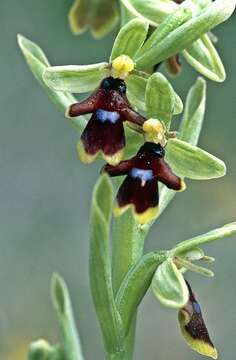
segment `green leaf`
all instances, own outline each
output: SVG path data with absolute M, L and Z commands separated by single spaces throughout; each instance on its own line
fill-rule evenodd
M 104 343 L 106 350 L 110 355 L 122 351 L 121 345 L 122 341 L 122 327 L 120 317 L 116 307 L 113 292 L 111 273 L 109 241 L 109 235 L 113 198 L 112 184 L 108 176 L 104 174 L 99 179 L 94 188 L 91 208 L 90 241 L 90 283 L 93 300 L 102 331 Z
M 63 347 L 67 360 L 83 360 L 83 356 L 80 342 L 78 333 L 76 327 L 70 298 L 68 290 L 66 285 L 63 279 L 58 275 L 54 273 L 52 280 L 52 298 L 53 304 L 57 314 L 59 324 L 62 337 Z
M 216 157 L 201 149 L 188 143 L 178 139 L 169 139 L 168 142 L 166 155 L 167 161 L 170 165 L 173 171 L 179 175 L 179 176 L 197 180 L 204 180 L 216 178 L 224 176 L 226 172 L 226 168 L 224 162 Z
M 128 272 L 122 282 L 116 297 L 116 303 L 124 325 L 125 332 L 128 332 L 131 321 L 139 304 L 140 304 L 148 289 L 151 283 L 154 274 L 158 266 L 164 261 L 165 261 L 167 256 L 165 252 L 153 253 L 155 252 L 144 255 Z
M 81 65 L 55 66 L 47 68 L 44 73 L 43 78 L 46 84 L 52 89 L 57 91 L 61 91 L 75 93 L 79 93 L 88 92 L 93 90 L 98 86 L 102 79 L 103 79 L 109 75 L 108 63 L 103 62 L 103 63 L 94 64 L 90 65 Z
M 147 82 L 147 79 L 144 78 L 140 76 L 132 74 L 130 74 L 127 78 L 126 82 L 127 86 L 127 94 L 128 98 L 132 105 L 140 110 L 145 111 L 146 109 L 145 98 L 145 94 Z
M 123 27 L 122 27 L 115 40 L 112 50 L 111 54 L 110 61 L 111 62 L 116 58 L 121 55 L 126 55 L 133 59 L 135 55 L 140 48 L 143 44 L 146 38 L 148 30 L 148 23 L 140 19 L 134 19 L 129 22 Z
M 233 222 L 221 227 L 213 230 L 209 232 L 190 239 L 184 241 L 180 243 L 175 247 L 171 250 L 174 255 L 178 255 L 184 252 L 190 251 L 190 250 L 203 244 L 209 243 L 218 240 L 220 240 L 226 237 L 236 234 L 236 222 Z
M 152 281 L 152 288 L 153 292 L 156 297 L 164 306 L 176 309 L 182 308 L 186 304 L 188 300 L 189 294 L 187 286 L 182 274 L 177 268 L 172 259 L 169 258 L 161 264 L 157 269 Z
M 180 126 L 179 133 L 179 137 L 180 139 L 189 143 L 193 145 L 197 145 L 198 141 L 201 131 L 203 123 L 205 113 L 206 101 L 206 84 L 205 80 L 199 77 L 196 82 L 190 90 L 187 97 L 183 119 Z
M 173 89 L 168 80 L 160 73 L 154 73 L 148 80 L 146 90 L 146 94 L 145 98 L 146 102 L 147 116 L 149 118 L 155 118 L 162 121 L 166 125 L 167 129 L 170 125 L 175 106 L 175 94 Z
M 67 92 L 63 92 L 55 91 L 49 88 L 45 83 L 43 79 L 43 74 L 50 65 L 45 55 L 38 45 L 32 42 L 21 35 L 18 35 L 18 43 L 21 50 L 28 64 L 30 69 L 35 77 L 46 92 L 52 102 L 64 113 L 65 113 L 69 106 L 77 101 L 74 96 Z M 83 115 L 77 118 L 73 118 L 71 121 L 81 132 L 86 123 L 86 119 Z
M 210 79 L 217 82 L 223 82 L 226 77 L 224 66 L 217 52 L 208 35 L 205 34 L 198 40 L 185 50 L 183 52 L 185 58 L 190 65 L 191 65 L 199 72 Z
M 127 9 L 134 17 L 138 17 L 149 21 L 150 25 L 157 26 L 163 19 L 174 11 L 178 9 L 178 5 L 173 2 L 175 1 L 167 0 L 150 0 L 146 1 L 140 0 L 121 0 L 122 3 Z
M 92 34 L 95 38 L 100 38 L 107 34 L 116 24 L 118 22 L 119 16 L 116 0 L 99 0 L 99 2 L 96 0 L 75 0 L 75 1 L 69 12 L 69 20 L 72 32 L 75 34 L 80 34 L 86 30 L 90 26 Z
M 195 41 L 210 30 L 228 19 L 232 14 L 235 8 L 236 0 L 217 0 L 210 5 L 199 14 L 172 31 L 162 40 L 152 47 L 136 60 L 136 64 L 137 68 L 142 69 L 152 66 L 182 51 L 190 46 Z

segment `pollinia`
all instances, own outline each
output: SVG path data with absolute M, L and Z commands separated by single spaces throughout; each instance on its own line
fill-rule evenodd
M 236 233 L 236 222 L 227 224 L 209 232 L 184 241 L 166 250 L 157 250 L 144 254 L 144 243 L 151 227 L 166 208 L 177 192 L 184 191 L 186 187 L 184 179 L 207 180 L 224 176 L 227 170 L 223 161 L 197 146 L 204 119 L 206 99 L 206 81 L 200 76 L 190 89 L 184 105 L 168 78 L 160 72 L 160 64 L 164 63 L 171 74 L 181 74 L 181 57 L 199 73 L 212 81 L 221 82 L 225 80 L 225 70 L 215 46 L 216 39 L 211 30 L 228 19 L 235 10 L 236 0 L 188 0 L 184 1 L 160 0 L 141 1 L 137 0 L 76 0 L 69 12 L 69 19 L 72 31 L 78 35 L 89 28 L 95 37 L 101 37 L 120 23 L 120 30 L 115 39 L 109 60 L 96 64 L 61 66 L 51 66 L 46 56 L 39 46 L 22 36 L 18 35 L 18 44 L 30 69 L 51 100 L 75 128 L 80 137 L 77 147 L 79 159 L 88 165 L 100 157 L 105 161 L 93 191 L 90 222 L 90 254 L 89 265 L 91 292 L 102 334 L 105 359 L 133 360 L 136 320 L 138 308 L 149 287 L 160 304 L 176 311 L 182 335 L 187 344 L 198 353 L 216 359 L 217 350 L 208 332 L 197 296 L 184 276 L 188 270 L 212 277 L 214 272 L 198 264 L 198 260 L 209 264 L 214 259 L 206 255 L 202 249 L 204 244 L 219 240 Z M 52 279 L 52 298 L 61 333 L 61 344 L 54 346 L 42 339 L 29 345 L 28 360 L 85 360 L 87 355 L 83 353 L 75 323 L 69 294 L 65 282 L 59 275 L 55 274 Z M 172 118 L 184 112 L 177 132 L 172 130 Z M 71 94 L 90 93 L 81 103 Z

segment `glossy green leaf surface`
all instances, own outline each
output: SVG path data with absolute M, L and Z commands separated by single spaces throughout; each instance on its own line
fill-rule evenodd
M 96 89 L 101 81 L 103 79 L 109 75 L 109 71 L 107 62 L 100 63 L 91 65 L 81 65 L 56 66 L 47 68 L 43 74 L 43 78 L 46 84 L 53 90 L 74 93 L 79 93 L 88 92 Z
M 153 278 L 152 283 L 152 288 L 153 292 L 156 297 L 164 306 L 172 308 L 177 309 L 181 308 L 187 303 L 189 294 L 187 286 L 182 274 L 177 268 L 173 261 L 169 258 L 161 264 L 158 268 Z
M 206 33 L 198 40 L 185 50 L 183 52 L 184 56 L 188 63 L 192 66 L 199 72 L 208 78 L 214 81 L 219 82 L 223 82 L 226 77 L 224 66 L 215 48 L 208 35 Z
M 54 274 L 52 281 L 52 299 L 54 307 L 56 311 L 60 329 L 64 351 L 68 360 L 83 360 L 84 358 L 82 352 L 81 345 L 79 340 L 79 336 L 76 328 L 71 302 L 68 290 L 66 285 L 63 279 L 58 275 Z
M 182 177 L 186 177 L 191 179 L 200 180 L 204 180 L 216 178 L 224 176 L 226 172 L 226 168 L 224 162 L 207 152 L 199 148 L 181 140 L 177 139 L 169 139 L 167 147 L 166 156 L 168 162 L 175 173 Z
M 110 257 L 109 240 L 110 224 L 113 200 L 113 193 L 111 181 L 108 176 L 104 174 L 98 180 L 94 188 L 91 208 L 90 233 L 90 260 L 89 264 L 90 274 L 90 283 L 93 300 L 101 328 L 106 351 L 111 354 L 121 352 L 122 332 L 121 323 L 119 314 L 116 308 L 113 292 Z
M 124 26 L 120 30 L 114 42 L 110 58 L 110 63 L 117 57 L 121 55 L 128 55 L 132 60 L 136 54 L 143 44 L 146 38 L 148 30 L 148 22 L 136 18 L 130 21 Z
M 217 0 L 210 5 L 199 14 L 172 31 L 163 39 L 152 47 L 136 60 L 136 66 L 140 69 L 144 69 L 160 62 L 182 51 L 187 48 L 200 37 L 221 23 L 227 20 L 232 14 L 235 8 L 236 0 Z

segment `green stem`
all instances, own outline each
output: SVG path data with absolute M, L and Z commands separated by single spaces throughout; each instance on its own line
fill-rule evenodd
M 131 210 L 128 210 L 124 215 L 114 220 L 113 228 L 112 247 L 112 269 L 113 285 L 114 295 L 116 295 L 123 280 L 125 276 L 131 267 L 142 257 L 143 253 L 144 242 L 145 236 L 145 232 L 140 225 L 138 225 L 134 218 Z M 135 338 L 136 322 L 136 313 L 133 318 L 129 333 L 125 339 L 123 343 L 123 348 L 125 353 L 123 358 L 119 358 L 126 360 L 131 360 L 133 356 Z

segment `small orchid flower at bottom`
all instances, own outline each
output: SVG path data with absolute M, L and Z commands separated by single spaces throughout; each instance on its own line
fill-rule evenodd
M 202 316 L 201 308 L 188 282 L 186 281 L 188 287 L 189 293 L 189 299 L 187 303 L 179 312 L 179 320 L 181 332 L 185 340 L 190 347 L 197 352 L 203 355 L 208 356 L 214 359 L 217 359 L 218 355 L 217 351 L 213 344 L 211 340 L 206 326 L 204 320 Z
M 85 163 L 90 163 L 101 153 L 102 157 L 110 164 L 115 165 L 121 161 L 125 145 L 125 136 L 123 124 L 124 121 L 128 121 L 133 123 L 137 126 L 141 127 L 145 120 L 144 117 L 132 109 L 126 96 L 126 85 L 124 80 L 110 76 L 104 79 L 101 83 L 98 89 L 93 92 L 87 99 L 79 103 L 72 104 L 67 111 L 67 117 L 75 117 L 84 114 L 92 113 L 93 114 L 83 132 L 81 136 L 81 141 L 78 145 L 78 150 L 81 160 Z
M 183 191 L 185 188 L 185 183 L 181 178 L 174 174 L 164 159 L 165 154 L 165 150 L 160 144 L 156 144 L 152 142 L 145 142 L 144 144 L 139 150 L 136 156 L 128 160 L 120 162 L 117 166 L 105 165 L 104 170 L 111 176 L 116 176 L 127 175 L 119 189 L 117 195 L 117 201 L 118 205 L 113 212 L 118 216 L 123 214 L 129 207 L 133 207 L 134 213 L 137 220 L 140 224 L 144 224 L 152 220 L 158 216 L 158 205 L 159 201 L 158 186 L 158 181 L 164 183 L 167 187 L 176 191 Z

